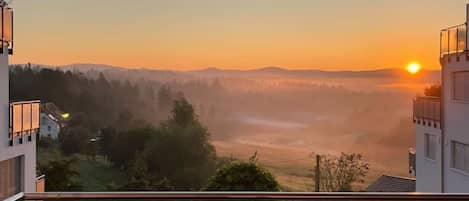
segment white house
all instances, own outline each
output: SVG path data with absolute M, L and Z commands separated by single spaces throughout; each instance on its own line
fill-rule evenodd
M 36 140 L 39 130 L 39 115 L 40 101 L 10 102 L 9 93 L 9 74 L 8 65 L 9 55 L 13 54 L 13 11 L 7 4 L 0 0 L 0 15 L 3 20 L 1 24 L 0 37 L 0 134 L 0 200 L 11 197 L 20 192 L 36 192 Z
M 57 139 L 61 129 L 63 127 L 66 125 L 67 119 L 63 117 L 65 113 L 60 110 L 54 103 L 45 103 L 41 105 L 40 124 L 40 132 L 41 136 L 49 137 L 55 139 Z
M 469 46 L 467 42 L 468 31 L 467 26 L 469 19 L 469 5 L 467 5 L 467 16 L 466 23 L 441 30 L 440 37 L 440 62 L 442 66 L 442 97 L 418 97 L 414 102 L 414 120 L 416 127 L 416 191 L 421 192 L 469 193 Z
M 41 113 L 40 116 L 41 121 L 40 122 L 40 132 L 42 136 L 49 137 L 53 139 L 58 139 L 58 136 L 60 132 L 61 126 L 61 125 L 58 119 L 53 116 L 53 115 L 45 113 Z

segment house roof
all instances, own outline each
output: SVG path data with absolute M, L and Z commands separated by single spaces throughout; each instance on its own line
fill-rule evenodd
M 415 188 L 416 182 L 414 178 L 412 178 L 400 177 L 387 175 L 383 175 L 379 178 L 366 189 L 367 192 L 415 192 Z
M 63 123 L 66 122 L 66 119 L 62 118 L 62 116 L 61 116 L 64 112 L 57 106 L 53 103 L 52 102 L 48 102 L 48 103 L 41 104 L 41 113 L 47 114 L 46 115 L 50 118 L 55 121 L 59 123 Z

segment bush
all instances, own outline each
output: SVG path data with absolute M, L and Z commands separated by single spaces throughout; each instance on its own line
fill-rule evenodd
M 240 162 L 236 161 L 226 165 L 218 169 L 215 176 L 210 179 L 208 184 L 206 188 L 207 191 L 279 191 L 280 189 L 279 185 L 272 174 L 267 170 L 261 167 L 253 162 Z

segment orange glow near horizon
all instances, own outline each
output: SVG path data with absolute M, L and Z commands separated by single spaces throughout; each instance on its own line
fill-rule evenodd
M 294 69 L 349 70 L 365 70 L 387 68 L 397 68 L 406 64 L 409 60 L 417 59 L 429 69 L 439 69 L 439 36 L 438 31 L 442 28 L 463 22 L 465 18 L 466 0 L 443 0 L 421 1 L 395 0 L 356 0 L 352 1 L 334 0 L 259 0 L 255 1 L 245 0 L 220 1 L 216 0 L 180 0 L 140 0 L 136 3 L 115 3 L 120 0 L 88 0 L 74 1 L 52 0 L 15 0 L 12 6 L 15 10 L 15 53 L 11 59 L 12 63 L 30 63 L 53 65 L 63 65 L 77 63 L 87 63 L 104 64 L 134 68 L 142 67 L 159 69 L 188 70 L 215 67 L 226 69 L 249 69 L 272 66 Z

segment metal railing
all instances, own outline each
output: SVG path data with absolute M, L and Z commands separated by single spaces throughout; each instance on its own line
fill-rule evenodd
M 466 52 L 468 50 L 467 45 L 467 25 L 466 23 L 454 26 L 441 30 L 440 35 L 440 57 L 445 57 L 443 56 L 447 55 Z
M 420 97 L 417 97 L 413 102 L 413 114 L 414 120 L 416 119 L 427 120 L 436 121 L 440 121 L 441 116 L 440 107 L 440 98 L 438 97 L 433 97 L 424 96 Z
M 245 200 L 249 201 L 258 200 L 329 200 L 371 200 L 378 201 L 380 200 L 395 201 L 407 200 L 412 201 L 437 200 L 448 200 L 452 201 L 459 200 L 469 200 L 469 194 L 435 194 L 413 193 L 309 193 L 271 192 L 104 192 L 102 193 L 25 193 L 21 199 L 24 200 L 40 200 L 44 201 L 51 200 Z
M 22 102 L 11 102 L 9 112 L 9 132 L 10 146 L 12 146 L 16 143 L 23 144 L 25 135 L 28 139 L 28 141 L 32 141 L 33 135 L 37 135 L 39 133 L 40 111 L 40 101 L 24 101 Z M 18 142 L 15 140 L 18 139 Z

